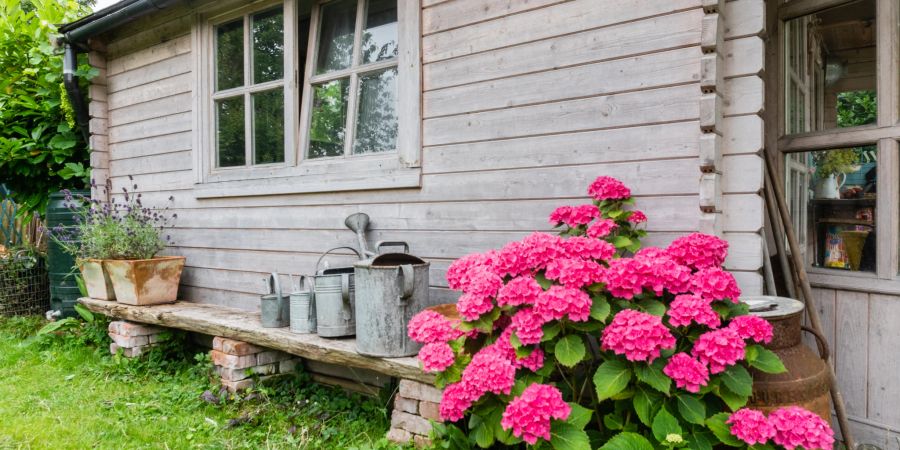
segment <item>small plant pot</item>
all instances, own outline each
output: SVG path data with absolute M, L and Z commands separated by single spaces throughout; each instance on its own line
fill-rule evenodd
M 79 262 L 78 265 L 89 297 L 96 299 L 106 300 L 111 301 L 116 299 L 116 297 L 112 282 L 107 271 L 103 265 L 103 260 L 97 259 L 87 259 Z
M 103 264 L 110 277 L 115 293 L 118 302 L 131 305 L 142 306 L 176 302 L 177 298 L 178 287 L 185 262 L 185 256 L 166 256 L 142 260 L 104 260 Z

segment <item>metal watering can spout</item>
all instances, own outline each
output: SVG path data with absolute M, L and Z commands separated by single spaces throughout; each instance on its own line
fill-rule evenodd
M 355 232 L 357 236 L 361 257 L 364 258 L 377 255 L 376 253 L 368 250 L 365 234 L 370 222 L 370 219 L 368 215 L 360 212 L 352 214 L 346 218 L 344 223 L 350 230 Z

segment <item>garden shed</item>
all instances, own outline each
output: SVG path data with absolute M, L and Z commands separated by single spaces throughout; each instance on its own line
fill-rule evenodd
M 772 273 L 779 279 L 779 230 L 768 223 L 764 198 L 765 151 L 776 156 L 805 260 L 857 440 L 895 450 L 900 444 L 900 353 L 900 279 L 898 275 L 900 205 L 899 114 L 900 5 L 894 0 L 328 0 L 126 0 L 62 28 L 63 42 L 73 51 L 86 53 L 100 74 L 91 81 L 88 106 L 92 170 L 98 185 L 110 180 L 113 196 L 135 189 L 149 206 L 171 204 L 178 217 L 168 252 L 188 257 L 179 298 L 187 301 L 256 310 L 269 272 L 312 273 L 321 252 L 354 241 L 342 222 L 350 213 L 365 212 L 372 218 L 370 239 L 409 242 L 413 253 L 431 262 L 431 295 L 437 304 L 456 300 L 443 275 L 452 260 L 552 227 L 545 218 L 557 205 L 581 202 L 584 187 L 599 175 L 616 176 L 632 188 L 640 209 L 648 216 L 646 245 L 664 245 L 683 233 L 697 231 L 720 235 L 731 244 L 726 265 L 747 295 L 767 293 L 765 262 L 774 261 Z

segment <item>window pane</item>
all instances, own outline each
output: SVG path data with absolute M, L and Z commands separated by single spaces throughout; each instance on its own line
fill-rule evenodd
M 283 78 L 283 47 L 284 43 L 283 14 L 281 8 L 253 15 L 253 60 L 254 72 L 253 82 L 257 84 Z
M 875 123 L 877 118 L 876 83 L 876 43 L 875 0 L 861 0 L 794 19 L 785 24 L 784 69 L 786 133 L 790 134 L 864 125 Z
M 284 94 L 282 88 L 253 94 L 252 96 L 254 120 L 254 164 L 278 163 L 284 161 Z
M 357 0 L 339 0 L 322 6 L 319 39 L 319 47 L 316 68 L 316 74 L 349 68 L 351 64 L 355 29 Z
M 217 74 L 216 89 L 220 91 L 244 85 L 243 74 L 244 67 L 243 46 L 243 19 L 216 26 L 216 70 Z
M 365 29 L 362 39 L 362 63 L 370 63 L 392 58 L 398 56 L 397 17 L 397 0 L 369 0 L 366 18 Z
M 215 102 L 216 108 L 218 163 L 219 167 L 245 166 L 245 138 L 244 109 L 244 96 L 239 96 Z
M 397 105 L 397 68 L 392 68 L 384 71 L 366 75 L 360 77 L 359 103 L 354 146 L 353 153 L 369 153 L 395 150 L 398 130 Z
M 347 108 L 349 89 L 349 78 L 345 78 L 326 83 L 322 85 L 313 86 L 313 102 L 310 131 L 309 158 L 314 158 L 343 155 L 344 151 L 345 127 L 347 115 Z
M 797 154 L 803 157 L 786 159 L 790 190 L 787 194 L 792 205 L 792 215 L 795 219 L 794 225 L 807 253 L 807 258 L 814 266 L 852 271 L 863 271 L 874 272 L 876 262 L 876 226 L 875 215 L 877 192 L 877 149 L 875 145 L 861 147 L 816 151 Z

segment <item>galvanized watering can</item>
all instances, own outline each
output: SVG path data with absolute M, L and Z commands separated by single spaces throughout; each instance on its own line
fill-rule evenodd
M 290 317 L 288 296 L 283 296 L 278 273 L 273 272 L 269 277 L 267 283 L 269 289 L 269 293 L 261 296 L 261 323 L 264 328 L 280 328 L 288 326 Z
M 319 271 L 315 278 L 313 295 L 315 299 L 316 325 L 317 333 L 323 337 L 336 337 L 351 336 L 356 333 L 354 271 L 353 267 L 339 267 Z M 352 251 L 359 257 L 359 253 L 351 247 L 336 247 L 322 254 L 316 264 L 317 271 L 323 258 L 334 250 L 345 249 Z
M 408 244 L 401 242 L 383 242 L 376 245 L 379 252 L 383 246 L 403 245 L 404 253 L 385 253 L 354 264 L 356 277 L 357 291 L 356 320 L 357 350 L 360 354 L 382 357 L 400 357 L 414 355 L 419 351 L 421 345 L 412 341 L 407 334 L 407 325 L 412 316 L 429 306 L 429 263 L 409 254 Z
M 313 287 L 309 277 L 301 275 L 299 280 L 299 284 L 295 290 L 290 294 L 290 330 L 295 333 L 305 334 L 316 333 L 317 324 L 316 315 L 316 307 Z

